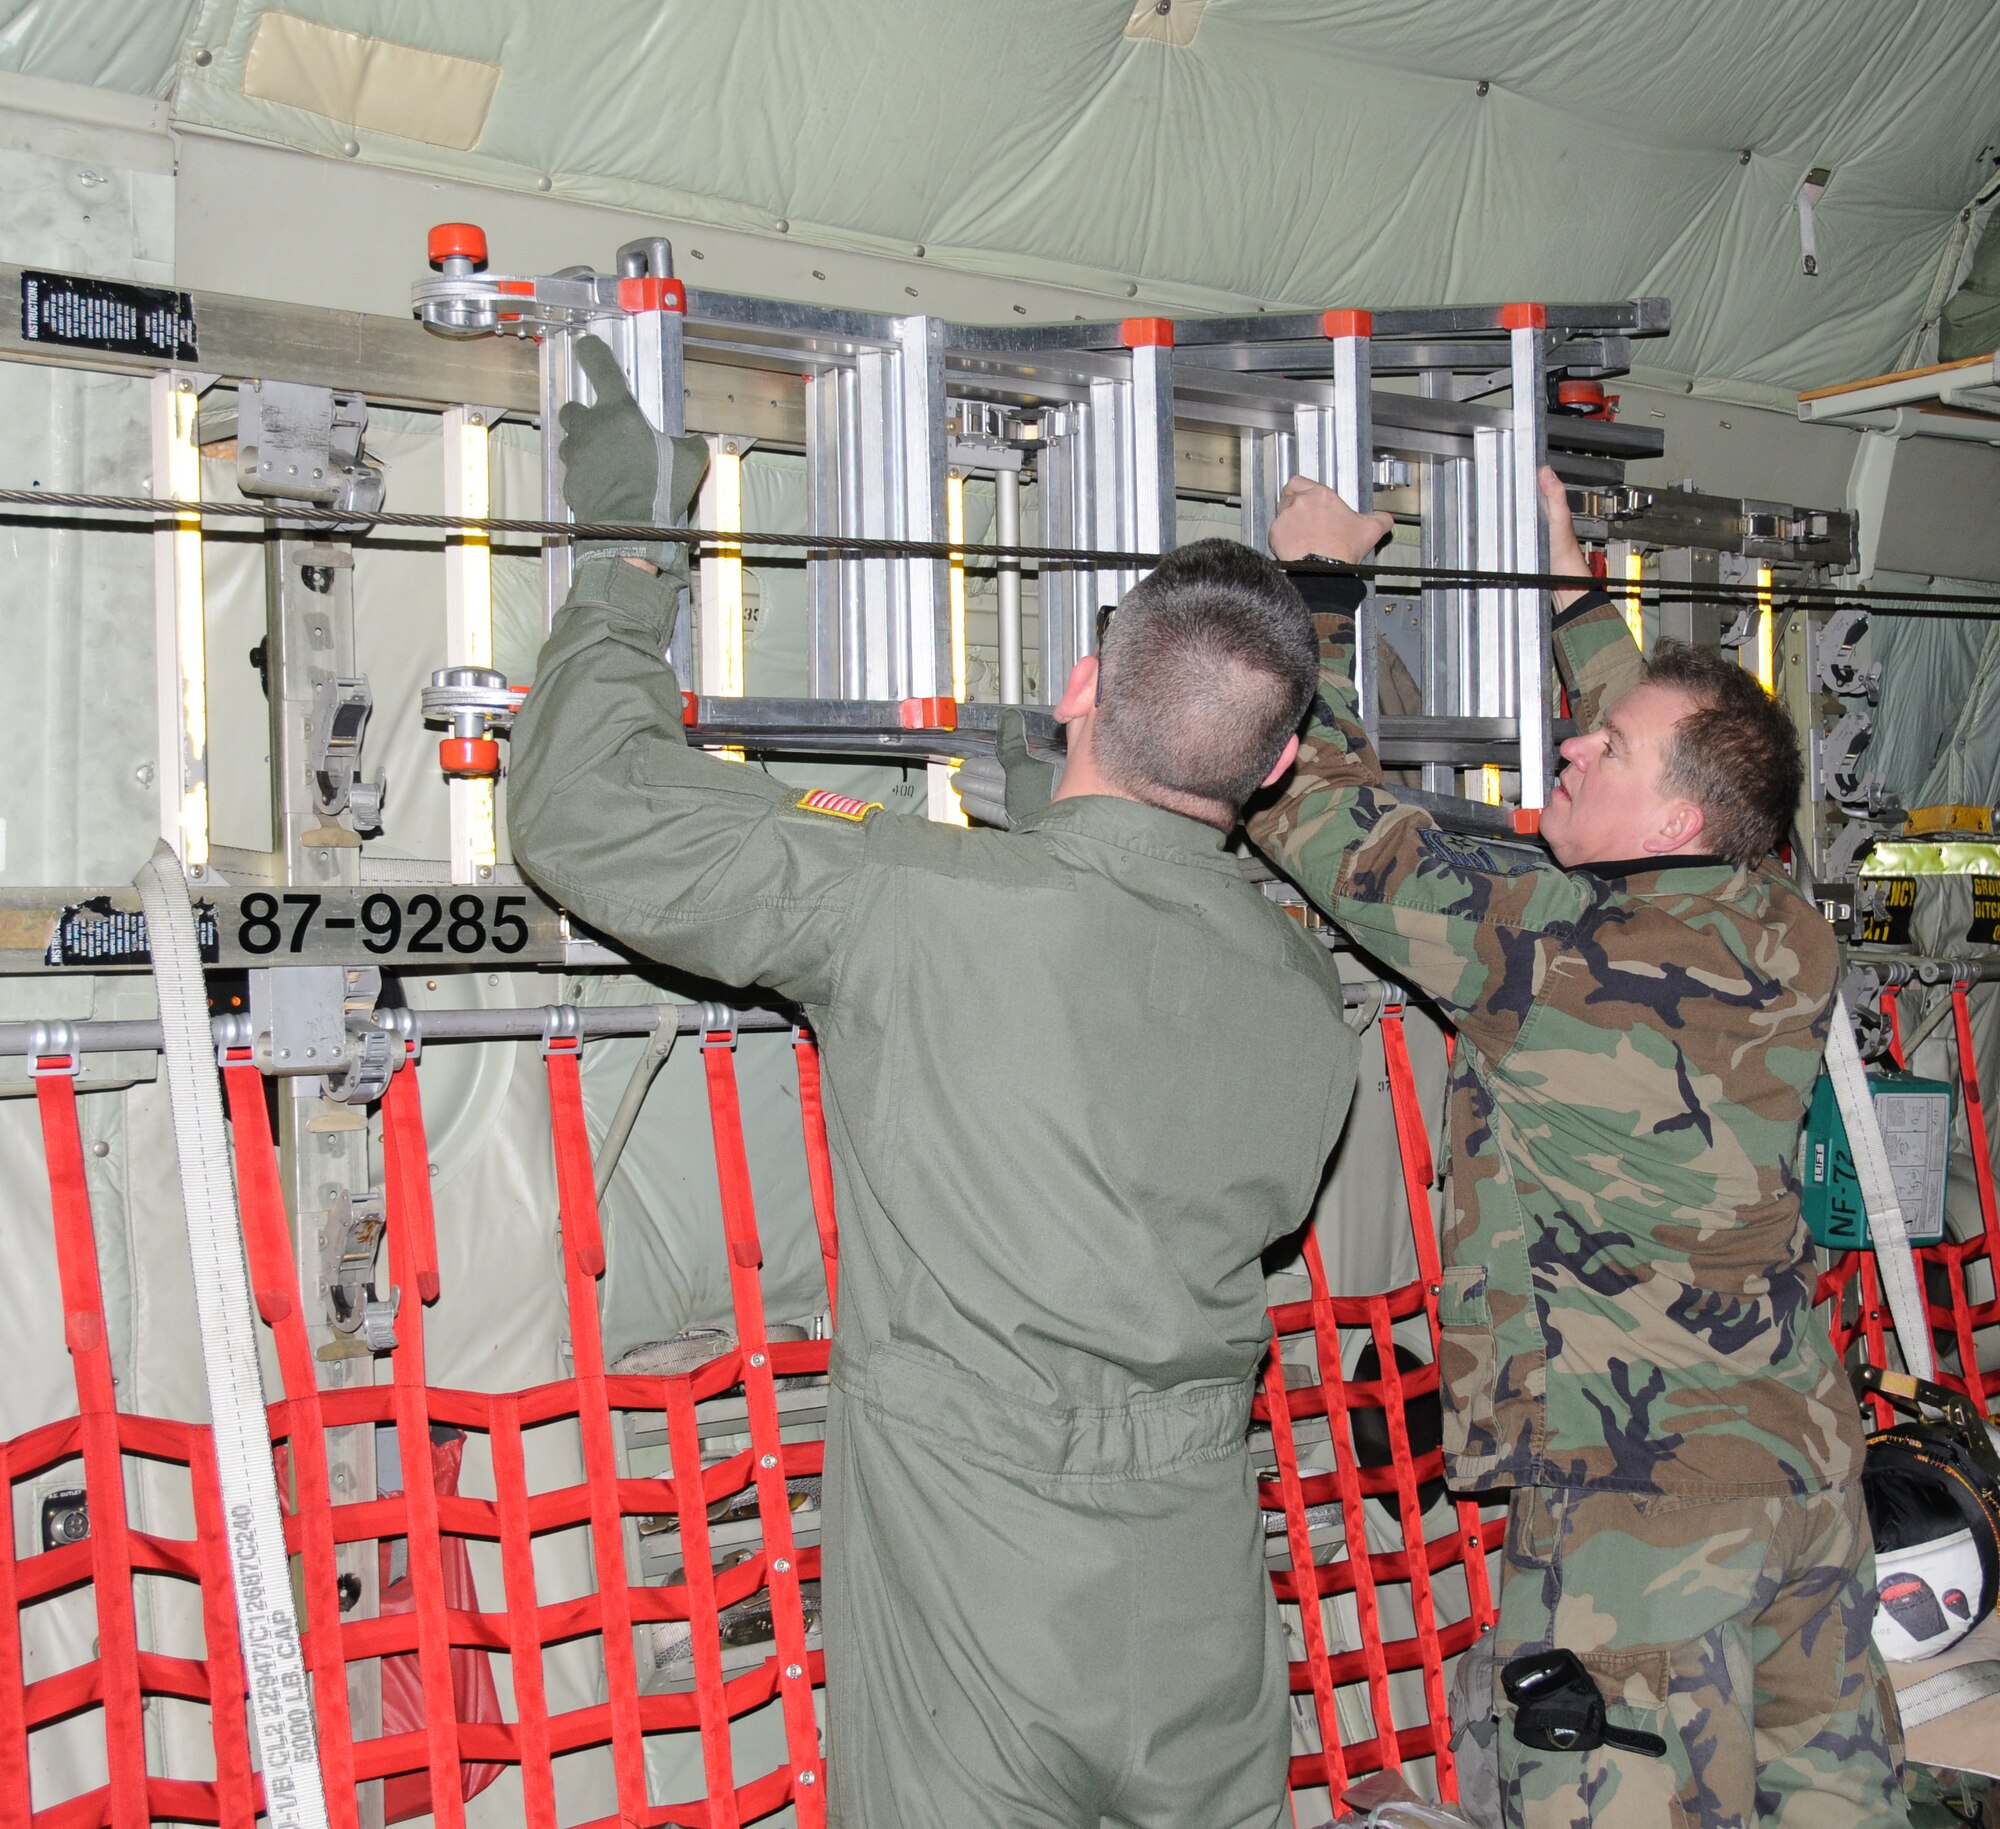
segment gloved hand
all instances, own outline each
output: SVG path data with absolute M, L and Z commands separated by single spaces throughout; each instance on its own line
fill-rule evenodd
M 1009 708 L 1000 714 L 994 756 L 968 756 L 954 773 L 951 780 L 970 819 L 1005 831 L 1043 809 L 1051 802 L 1063 775 L 1063 761 L 1029 749 L 1024 717 L 1018 709 Z
M 573 401 L 560 410 L 565 499 L 578 522 L 665 526 L 683 522 L 706 469 L 707 443 L 697 435 L 665 438 L 653 431 L 634 399 L 610 347 L 596 336 L 582 335 L 576 344 L 577 361 L 592 384 L 596 402 L 589 406 Z M 687 546 L 679 542 L 635 541 L 578 541 L 575 556 L 624 555 L 653 563 L 672 588 L 688 582 Z

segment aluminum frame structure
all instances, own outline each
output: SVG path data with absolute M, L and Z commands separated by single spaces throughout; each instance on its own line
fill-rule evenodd
M 652 379 L 668 365 L 655 351 L 805 373 L 810 533 L 938 544 L 948 541 L 947 475 L 992 474 L 1006 530 L 1020 528 L 1019 482 L 1033 468 L 1039 545 L 1083 553 L 1164 551 L 1176 543 L 1178 449 L 1188 439 L 1237 442 L 1243 538 L 1262 547 L 1283 479 L 1295 471 L 1329 484 L 1358 510 L 1384 499 L 1418 526 L 1425 561 L 1460 568 L 1543 570 L 1545 554 L 1535 475 L 1553 448 L 1574 481 L 1617 484 L 1625 459 L 1658 453 L 1659 434 L 1569 419 L 1551 440 L 1549 403 L 1560 378 L 1621 372 L 1633 338 L 1665 333 L 1664 300 L 1563 307 L 1523 304 L 1424 311 L 1337 311 L 1181 322 L 1149 317 L 1062 326 L 985 327 L 642 285 L 671 270 L 671 251 L 658 242 L 621 250 L 618 275 L 501 276 L 454 255 L 411 293 L 417 316 L 442 335 L 537 334 L 542 340 L 546 514 L 561 518 L 556 417 L 579 385 L 570 352 L 577 334 L 605 336 L 661 432 L 681 425 Z M 1430 789 L 1450 791 L 1456 769 L 1500 764 L 1519 776 L 1519 830 L 1534 830 L 1550 783 L 1555 739 L 1544 595 L 1533 588 L 1425 591 L 1424 764 Z M 852 702 L 949 699 L 964 663 L 945 562 L 933 557 L 821 556 L 809 560 L 813 694 Z M 1093 650 L 1099 607 L 1118 601 L 1141 567 L 1039 564 L 1040 700 L 1053 702 L 1075 661 Z M 1005 699 L 1023 696 L 1017 573 L 1002 573 L 1001 672 Z M 1378 729 L 1373 596 L 1364 607 L 1360 689 L 1365 721 Z M 697 602 L 695 643 L 727 641 L 713 602 Z M 566 558 L 551 556 L 546 573 L 550 611 L 567 585 Z M 1511 405 L 1480 398 L 1506 386 Z

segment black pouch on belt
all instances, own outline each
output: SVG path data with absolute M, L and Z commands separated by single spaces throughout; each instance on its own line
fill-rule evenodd
M 1606 1745 L 1657 1757 L 1665 1756 L 1666 1742 L 1656 1734 L 1609 1725 L 1601 1690 L 1576 1654 L 1560 1647 L 1526 1653 L 1509 1661 L 1501 1670 L 1503 1689 L 1515 1708 L 1513 1727 L 1516 1738 L 1527 1747 L 1560 1752 L 1587 1751 Z

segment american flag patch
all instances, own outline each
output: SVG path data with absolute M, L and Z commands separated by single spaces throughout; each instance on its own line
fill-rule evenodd
M 797 809 L 860 822 L 870 813 L 881 809 L 882 803 L 862 800 L 825 790 L 811 790 L 794 802 Z

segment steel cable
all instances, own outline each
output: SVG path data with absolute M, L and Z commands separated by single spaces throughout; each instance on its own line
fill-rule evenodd
M 1131 570 L 1151 567 L 1162 557 L 1157 552 L 940 542 L 813 533 L 805 534 L 503 518 L 326 509 L 291 503 L 205 502 L 16 489 L 0 491 L 0 505 L 97 514 L 129 514 L 155 521 L 219 516 L 342 533 L 376 527 L 441 533 L 656 542 L 737 555 L 751 547 L 787 549 L 834 557 L 972 562 L 1031 561 L 1048 570 Z M 1753 585 L 1594 580 L 1615 598 L 1655 603 L 1709 603 L 1742 608 L 1857 605 L 1878 613 L 1988 619 L 2000 613 L 2000 593 L 1942 593 L 1824 585 L 1787 585 L 1766 590 Z M 1293 569 L 1341 572 L 1377 581 L 1407 580 L 1420 587 L 1459 589 L 1573 589 L 1580 581 L 1568 575 L 1385 563 L 1338 566 L 1308 560 Z M 156 531 L 134 522 L 135 531 Z

